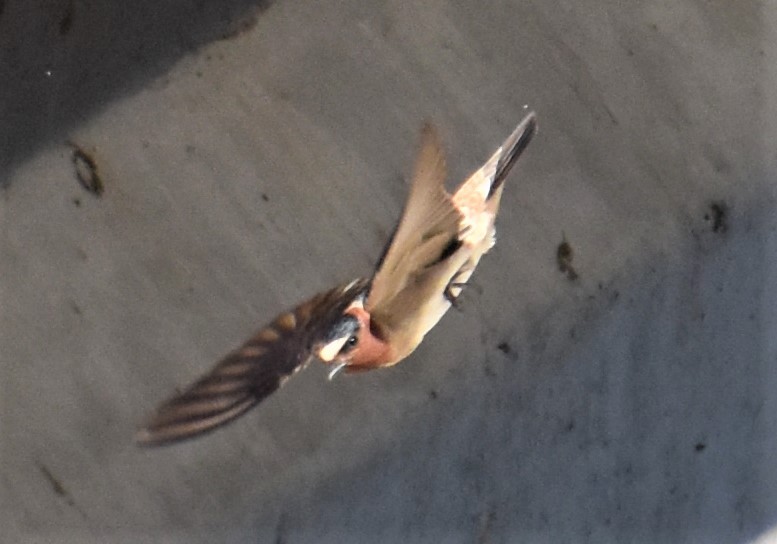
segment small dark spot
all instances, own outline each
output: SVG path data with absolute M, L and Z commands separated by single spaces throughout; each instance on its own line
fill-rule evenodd
M 69 303 L 71 310 L 77 315 L 82 315 L 83 313 L 81 309 L 76 302 L 71 300 Z
M 484 375 L 488 376 L 489 377 L 494 377 L 497 375 L 495 371 L 488 365 L 484 365 L 483 369 L 484 371 Z
M 727 217 L 728 207 L 723 201 L 714 201 L 709 206 L 709 211 L 704 214 L 704 220 L 712 223 L 711 228 L 714 233 L 725 233 L 728 228 Z
M 575 328 L 571 328 L 569 333 L 570 339 L 574 340 L 575 338 L 576 340 L 576 332 Z
M 659 30 L 658 29 L 658 25 L 655 23 L 651 23 L 650 26 L 651 29 L 655 31 Z
M 612 295 L 613 300 L 618 300 L 620 294 L 618 290 L 615 290 Z
M 712 165 L 716 172 L 721 173 L 726 173 L 731 170 L 731 166 L 724 156 L 720 154 L 715 154 L 711 159 Z
M 386 39 L 393 30 L 393 24 L 390 20 L 385 20 L 381 22 L 380 27 L 381 36 Z
M 150 143 L 146 140 L 142 140 L 141 142 L 144 149 L 148 149 L 150 147 Z
M 598 285 L 598 289 L 601 290 L 603 289 L 603 285 L 602 282 L 599 282 Z
M 429 392 L 429 396 L 431 400 L 435 400 L 438 398 L 438 394 L 436 390 L 430 390 Z
M 568 281 L 574 281 L 578 279 L 578 275 L 572 265 L 573 255 L 573 250 L 571 246 L 564 235 L 563 236 L 562 242 L 557 246 L 556 257 L 558 267 L 561 272 L 567 275 Z
M 502 342 L 497 345 L 497 349 L 499 349 L 502 353 L 506 354 L 506 355 L 511 353 L 511 346 L 506 342 Z
M 574 419 L 571 419 L 567 424 L 564 429 L 568 432 L 572 432 L 570 431 L 574 430 L 576 424 L 575 423 Z
M 47 467 L 39 463 L 38 468 L 50 485 L 54 493 L 62 497 L 66 497 L 68 494 L 66 490 L 62 484 L 53 474 Z
M 265 202 L 269 202 L 270 199 L 266 193 L 262 193 L 261 196 L 262 200 Z
M 697 452 L 701 452 L 705 450 L 706 448 L 706 444 L 700 442 L 695 444 L 694 449 Z
M 627 55 L 630 57 L 634 56 L 634 51 L 630 48 L 628 48 L 627 51 Z
M 59 24 L 59 31 L 60 35 L 64 36 L 68 34 L 72 27 L 74 15 L 75 8 L 74 4 L 74 0 L 70 0 L 67 4 L 65 12 Z
M 203 72 L 201 70 L 197 70 L 195 73 L 196 77 L 201 78 L 203 77 Z
M 81 205 L 81 201 L 78 197 L 72 199 L 73 204 L 77 207 L 80 207 Z
M 196 148 L 195 146 L 191 144 L 187 144 L 185 147 L 185 151 L 187 155 L 191 155 L 195 154 L 196 150 Z
M 92 155 L 88 153 L 75 143 L 68 144 L 73 148 L 72 159 L 77 179 L 83 188 L 88 192 L 99 198 L 104 191 L 104 184 L 99 174 L 96 162 Z

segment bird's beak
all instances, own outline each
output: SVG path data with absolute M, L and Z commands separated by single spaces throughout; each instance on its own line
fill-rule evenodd
M 331 381 L 339 374 L 341 370 L 345 368 L 347 365 L 347 363 L 342 361 L 335 364 L 335 365 L 330 371 L 328 375 L 328 380 Z

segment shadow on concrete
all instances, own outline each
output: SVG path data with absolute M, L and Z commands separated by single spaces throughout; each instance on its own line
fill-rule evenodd
M 775 480 L 770 461 L 764 456 L 773 441 L 773 419 L 767 412 L 775 379 L 773 346 L 763 333 L 777 285 L 771 260 L 777 239 L 753 234 L 775 231 L 774 195 L 768 190 L 757 203 L 734 199 L 722 223 L 708 213 L 725 203 L 715 202 L 688 217 L 688 230 L 660 255 L 623 266 L 618 276 L 597 285 L 569 287 L 586 293 L 561 304 L 527 309 L 534 318 L 524 327 L 514 325 L 506 340 L 487 331 L 481 339 L 481 360 L 450 359 L 448 379 L 425 379 L 434 361 L 416 361 L 415 369 L 399 368 L 375 379 L 356 377 L 351 384 L 369 391 L 349 405 L 336 402 L 307 415 L 312 432 L 301 438 L 294 424 L 273 433 L 279 442 L 325 444 L 353 462 L 307 478 L 291 467 L 285 475 L 269 474 L 249 452 L 200 460 L 186 479 L 191 488 L 184 504 L 174 492 L 164 498 L 172 520 L 197 512 L 207 538 L 235 535 L 235 543 L 247 538 L 328 542 L 393 541 L 401 535 L 409 541 L 450 542 L 509 542 L 521 537 L 540 542 L 750 542 L 777 524 L 777 516 L 763 509 Z M 390 435 L 370 435 L 372 411 L 400 413 Z M 417 388 L 419 395 L 398 393 L 395 407 L 384 391 L 415 387 L 419 375 L 428 384 Z M 229 505 L 230 515 L 215 520 L 209 505 Z M 232 482 L 213 485 L 216 471 Z M 338 428 L 331 419 L 352 422 Z M 165 528 L 175 533 L 187 524 Z
M 287 503 L 279 519 L 312 540 L 325 526 L 329 541 L 360 541 L 378 536 L 377 542 L 402 533 L 411 540 L 457 542 L 506 542 L 521 537 L 543 542 L 750 542 L 777 524 L 777 516 L 763 508 L 775 477 L 764 456 L 773 441 L 773 417 L 766 413 L 775 380 L 773 347 L 763 332 L 776 286 L 771 255 L 777 239 L 764 240 L 757 232 L 775 232 L 774 195 L 769 192 L 760 203 L 739 203 L 723 229 L 703 211 L 692 220 L 687 237 L 665 255 L 598 287 L 574 308 L 543 308 L 527 332 L 517 331 L 507 343 L 484 343 L 482 361 L 458 361 L 463 374 L 406 415 L 407 426 L 361 462 L 319 484 L 308 503 Z M 576 313 L 579 318 L 563 326 L 558 317 Z
M 85 120 L 117 96 L 140 89 L 151 80 L 159 77 L 179 58 L 214 40 L 228 39 L 252 28 L 260 14 L 272 4 L 272 0 L 227 0 L 216 2 L 200 0 L 175 0 L 168 2 L 141 0 L 134 2 L 89 2 L 84 0 L 26 1 L 0 0 L 0 151 L 0 188 L 6 186 L 13 167 L 51 140 L 65 138 L 69 129 Z

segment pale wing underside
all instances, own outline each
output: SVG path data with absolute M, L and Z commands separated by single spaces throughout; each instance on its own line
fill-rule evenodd
M 367 282 L 360 280 L 318 295 L 279 317 L 248 340 L 242 347 L 226 356 L 208 373 L 180 394 L 165 402 L 137 433 L 136 440 L 140 445 L 161 445 L 194 437 L 213 430 L 237 418 L 275 391 L 291 376 L 303 368 L 311 359 L 314 346 L 325 337 L 331 326 L 351 302 L 365 290 Z
M 401 315 L 403 308 L 395 307 L 399 295 L 423 270 L 437 261 L 458 234 L 460 215 L 444 188 L 446 173 L 444 154 L 437 133 L 431 125 L 427 124 L 422 129 L 421 148 L 415 164 L 410 192 L 404 210 L 388 248 L 378 266 L 365 307 L 370 313 L 379 318 L 388 318 L 393 315 Z

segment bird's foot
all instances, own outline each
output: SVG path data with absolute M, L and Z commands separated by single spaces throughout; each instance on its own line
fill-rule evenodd
M 460 296 L 464 286 L 466 286 L 466 282 L 452 282 L 447 285 L 445 290 L 443 294 L 446 300 L 455 308 L 459 310 L 461 309 L 458 300 Z M 459 293 L 454 295 L 453 290 L 454 288 L 459 288 Z

